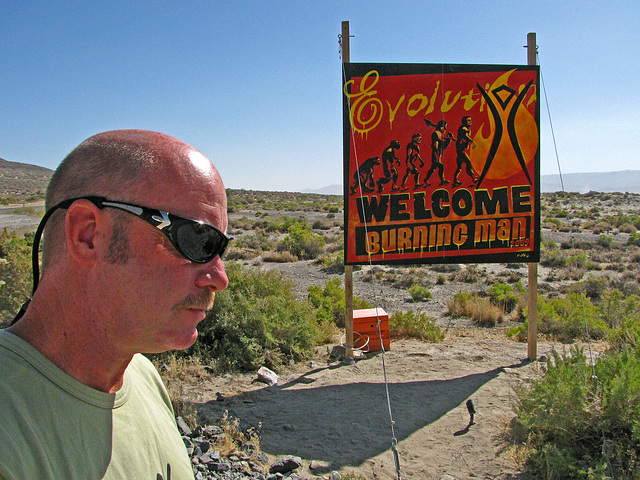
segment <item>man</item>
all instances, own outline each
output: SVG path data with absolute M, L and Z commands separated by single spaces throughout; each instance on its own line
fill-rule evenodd
M 406 181 L 410 175 L 413 175 L 415 188 L 418 188 L 422 186 L 419 182 L 419 172 L 416 164 L 419 159 L 420 163 L 420 167 L 424 167 L 424 162 L 419 155 L 420 151 L 419 146 L 422 138 L 421 134 L 417 133 L 412 136 L 412 140 L 407 144 L 405 161 L 406 165 L 406 170 L 401 183 L 402 187 L 404 190 Z
M 472 121 L 470 116 L 464 116 L 461 121 L 461 125 L 458 129 L 456 144 L 457 160 L 457 167 L 453 179 L 452 187 L 457 187 L 463 184 L 457 179 L 464 166 L 467 174 L 472 180 L 475 185 L 478 179 L 474 172 L 470 159 L 470 155 L 469 151 L 472 144 L 475 148 L 476 144 L 471 137 L 471 129 Z
M 443 160 L 444 152 L 452 140 L 455 140 L 450 132 L 447 132 L 447 122 L 444 120 L 440 120 L 436 125 L 435 131 L 432 134 L 432 140 L 431 147 L 432 151 L 431 160 L 431 166 L 426 175 L 425 180 L 425 186 L 430 186 L 429 179 L 437 169 L 440 180 L 440 187 L 449 183 L 444 177 L 444 169 Z
M 202 153 L 181 141 L 164 134 L 140 130 L 125 130 L 100 133 L 83 142 L 66 157 L 53 175 L 47 191 L 42 275 L 30 302 L 22 318 L 0 334 L 0 479 L 150 479 L 193 479 L 190 463 L 176 426 L 169 397 L 154 367 L 141 354 L 188 348 L 197 338 L 197 326 L 212 306 L 215 293 L 226 288 L 228 280 L 220 257 L 228 243 L 225 187 L 216 169 Z

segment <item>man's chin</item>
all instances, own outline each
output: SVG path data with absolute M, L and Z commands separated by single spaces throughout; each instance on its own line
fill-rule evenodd
M 161 353 L 174 350 L 184 350 L 192 346 L 195 342 L 197 340 L 198 332 L 196 328 L 194 328 L 190 331 L 187 331 L 176 333 L 169 339 L 164 344 L 158 351 L 147 353 Z
M 178 350 L 182 350 L 186 349 L 190 347 L 196 342 L 198 335 L 198 330 L 194 328 L 192 334 L 187 338 L 185 340 L 182 345 L 177 346 L 175 349 Z

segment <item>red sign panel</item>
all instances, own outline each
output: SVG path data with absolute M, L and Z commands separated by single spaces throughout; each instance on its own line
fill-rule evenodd
M 539 71 L 537 66 L 406 64 L 353 64 L 345 64 L 344 111 L 345 264 L 504 262 L 535 262 L 539 260 L 540 191 L 539 186 L 539 112 L 538 95 Z

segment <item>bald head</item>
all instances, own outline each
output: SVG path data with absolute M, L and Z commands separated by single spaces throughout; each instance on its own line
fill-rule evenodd
M 224 188 L 218 172 L 208 159 L 196 149 L 176 138 L 162 133 L 145 130 L 115 130 L 97 134 L 84 141 L 66 156 L 54 173 L 47 189 L 46 202 L 47 209 L 67 199 L 93 195 L 129 202 L 139 202 L 151 207 L 162 208 L 164 200 L 175 195 L 185 195 L 194 189 L 206 195 L 224 196 Z M 44 264 L 48 255 L 46 246 L 53 248 L 60 243 L 63 212 L 59 212 L 51 218 L 43 243 L 45 247 Z
M 97 134 L 84 141 L 66 157 L 55 172 L 47 189 L 46 204 L 47 209 L 66 199 L 89 195 L 99 195 L 107 197 L 137 190 L 156 188 L 159 178 L 173 172 L 179 182 L 180 175 L 192 175 L 194 169 L 209 173 L 216 171 L 209 161 L 199 161 L 194 165 L 191 159 L 195 157 L 201 159 L 206 158 L 188 144 L 166 134 L 144 130 L 115 130 Z

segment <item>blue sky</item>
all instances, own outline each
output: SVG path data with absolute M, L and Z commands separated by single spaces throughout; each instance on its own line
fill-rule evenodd
M 71 149 L 93 133 L 118 128 L 142 128 L 169 133 L 197 147 L 217 165 L 228 188 L 295 191 L 342 183 L 341 64 L 338 41 L 342 21 L 350 22 L 352 62 L 526 64 L 526 35 L 535 31 L 562 173 L 640 169 L 640 4 L 639 0 L 587 1 L 375 1 L 197 1 L 65 1 L 0 0 L 0 158 L 54 168 Z M 544 175 L 558 172 L 547 111 L 543 103 L 541 111 L 541 170 Z

